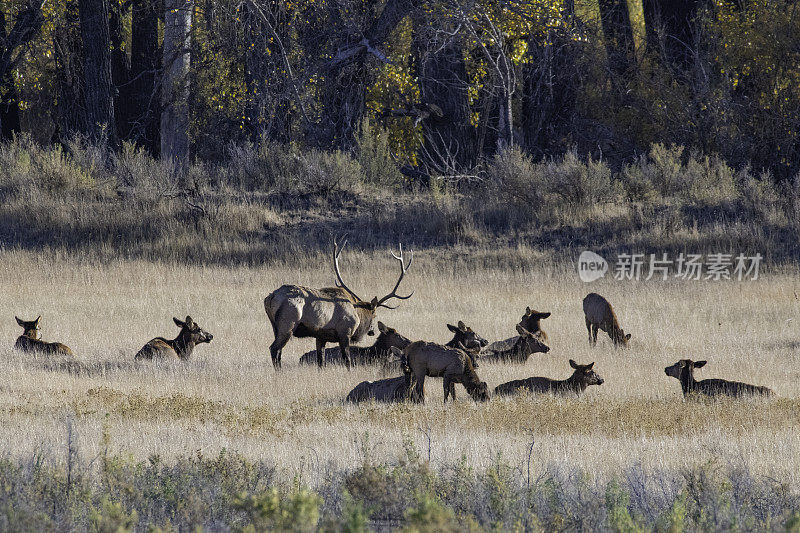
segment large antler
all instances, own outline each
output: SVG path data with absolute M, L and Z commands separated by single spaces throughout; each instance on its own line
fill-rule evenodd
M 335 285 L 344 289 L 354 297 L 359 302 L 363 301 L 357 294 L 348 287 L 347 287 L 342 278 L 338 262 L 339 256 L 347 243 L 346 235 L 340 247 L 337 242 L 336 238 L 334 238 L 334 248 L 333 255 L 334 267 L 337 280 Z
M 403 296 L 397 294 L 396 292 L 406 273 L 413 262 L 413 250 L 410 251 L 410 258 L 408 264 L 405 264 L 403 256 L 402 244 L 399 245 L 399 256 L 392 252 L 391 255 L 400 263 L 401 273 L 392 291 L 378 301 L 377 307 L 384 307 L 390 309 L 396 309 L 383 303 L 392 298 L 396 298 L 402 300 L 409 299 L 414 294 L 413 290 L 409 295 Z

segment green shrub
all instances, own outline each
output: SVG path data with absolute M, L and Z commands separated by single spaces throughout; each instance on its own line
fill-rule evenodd
M 277 489 L 273 488 L 257 494 L 243 494 L 234 499 L 234 507 L 243 511 L 249 516 L 249 524 L 243 528 L 243 532 L 264 532 L 268 531 L 283 532 L 298 532 L 315 531 L 319 518 L 319 510 L 322 500 L 316 493 L 303 489 L 295 490 L 291 495 L 282 498 Z
M 360 126 L 356 140 L 356 148 L 357 160 L 361 168 L 364 183 L 385 187 L 399 187 L 403 182 L 404 178 L 395 161 L 389 142 L 389 132 L 371 123 L 368 119 L 364 119 Z

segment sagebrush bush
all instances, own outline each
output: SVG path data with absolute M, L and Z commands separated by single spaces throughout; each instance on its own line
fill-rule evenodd
M 390 188 L 399 187 L 403 182 L 404 178 L 398 167 L 389 143 L 389 132 L 371 123 L 368 119 L 363 119 L 356 140 L 356 148 L 357 160 L 361 169 L 363 181 L 367 184 Z

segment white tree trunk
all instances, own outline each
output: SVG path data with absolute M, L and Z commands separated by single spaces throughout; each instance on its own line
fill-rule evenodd
M 190 46 L 192 19 L 194 5 L 192 0 L 165 0 L 165 10 L 163 38 L 163 74 L 162 97 L 163 110 L 161 116 L 161 157 L 172 159 L 179 163 L 184 163 L 188 160 L 189 152 L 188 128 L 189 124 L 188 94 L 189 90 Z

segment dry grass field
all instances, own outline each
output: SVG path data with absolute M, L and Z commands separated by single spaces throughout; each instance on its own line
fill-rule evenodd
M 418 254 L 403 286 L 416 294 L 396 310 L 381 310 L 379 318 L 412 339 L 449 340 L 446 324 L 462 319 L 490 341 L 510 337 L 526 305 L 553 313 L 542 325 L 550 337 L 551 353 L 534 355 L 525 365 L 482 364 L 477 373 L 493 387 L 505 381 L 535 375 L 566 378 L 571 372 L 567 361 L 592 362 L 606 384 L 589 388 L 582 398 L 531 396 L 475 404 L 459 384 L 457 403 L 442 405 L 441 379 L 426 380 L 427 404 L 345 406 L 343 398 L 361 380 L 381 377 L 380 369 L 298 367 L 298 356 L 314 347 L 310 339 L 293 339 L 283 352 L 284 370 L 276 375 L 267 352 L 273 336 L 261 303 L 265 295 L 285 282 L 327 287 L 335 280 L 327 257 L 300 257 L 295 264 L 271 268 L 187 266 L 127 261 L 89 263 L 66 257 L 14 251 L 0 253 L 0 308 L 6 312 L 0 331 L 0 448 L 6 456 L 24 458 L 37 451 L 57 462 L 66 460 L 67 420 L 73 428 L 74 447 L 88 463 L 110 442 L 112 450 L 142 460 L 157 453 L 164 462 L 200 451 L 208 456 L 225 449 L 252 459 L 276 463 L 280 475 L 315 487 L 329 471 L 349 471 L 366 461 L 391 462 L 403 454 L 404 442 L 411 441 L 435 469 L 464 459 L 478 470 L 501 460 L 525 470 L 529 443 L 534 439 L 531 469 L 535 476 L 552 469 L 580 470 L 606 480 L 635 465 L 649 471 L 675 471 L 709 463 L 742 468 L 800 489 L 800 284 L 796 270 L 763 273 L 757 282 L 581 282 L 568 263 L 541 270 L 477 270 L 454 258 L 444 270 L 434 252 Z M 678 382 L 664 374 L 664 367 L 683 357 L 710 361 L 697 377 L 722 377 L 772 387 L 775 399 L 683 400 Z M 189 314 L 215 337 L 211 344 L 198 346 L 192 360 L 182 364 L 133 363 L 133 355 L 150 338 L 178 334 L 171 318 Z M 623 327 L 633 335 L 629 350 L 615 350 L 603 332 L 596 348 L 589 347 L 580 301 L 589 290 L 602 293 L 615 305 Z M 349 285 L 363 295 L 386 294 L 396 277 L 395 264 L 387 254 L 371 255 L 347 250 L 341 267 Z M 13 352 L 12 345 L 20 332 L 13 315 L 29 319 L 42 314 L 43 340 L 67 343 L 80 363 L 70 372 L 56 361 Z

